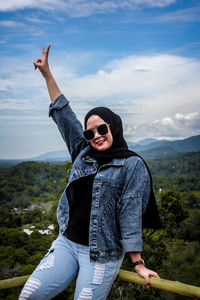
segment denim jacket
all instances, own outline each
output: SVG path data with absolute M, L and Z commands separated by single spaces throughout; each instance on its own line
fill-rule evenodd
M 110 162 L 98 168 L 98 162 L 88 155 L 90 147 L 89 143 L 84 140 L 82 132 L 82 126 L 75 114 L 72 110 L 67 99 L 61 94 L 50 106 L 49 114 L 53 119 L 57 125 L 62 136 L 67 145 L 73 164 L 69 177 L 67 185 L 60 198 L 57 213 L 57 217 L 59 225 L 60 233 L 63 234 L 67 228 L 69 216 L 69 212 L 73 199 L 69 191 L 70 184 L 74 181 L 82 177 L 95 174 L 92 193 L 92 203 L 90 216 L 89 237 L 90 259 L 101 262 L 118 259 L 126 252 L 141 252 L 143 243 L 141 235 L 142 229 L 142 215 L 145 211 L 149 197 L 150 189 L 150 180 L 148 172 L 141 158 L 134 156 L 127 158 L 115 158 Z

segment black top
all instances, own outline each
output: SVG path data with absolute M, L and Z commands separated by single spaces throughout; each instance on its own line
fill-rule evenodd
M 70 197 L 72 200 L 72 204 L 70 208 L 70 212 L 68 226 L 65 233 L 66 237 L 74 242 L 84 245 L 89 246 L 89 232 L 90 216 L 92 201 L 92 191 L 94 178 L 96 173 L 85 177 L 82 177 L 72 183 L 69 188 Z M 98 162 L 98 168 L 103 165 L 110 162 L 112 159 L 105 159 Z
M 89 176 L 81 178 L 71 184 L 70 189 L 70 194 L 73 195 L 73 202 L 70 208 L 70 212 L 68 226 L 65 234 L 69 240 L 71 240 L 74 242 L 88 246 L 89 244 L 89 231 L 90 215 L 92 199 L 92 188 L 95 174 Z

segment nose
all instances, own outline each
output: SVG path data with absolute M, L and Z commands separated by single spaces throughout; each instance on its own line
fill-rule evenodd
M 100 133 L 96 130 L 95 129 L 94 135 L 94 139 L 102 136 L 100 135 L 102 134 L 98 134 Z

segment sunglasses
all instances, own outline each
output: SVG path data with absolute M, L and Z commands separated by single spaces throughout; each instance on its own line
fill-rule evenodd
M 90 129 L 83 131 L 84 138 L 88 141 L 92 140 L 93 138 L 94 140 L 95 134 L 95 130 L 93 129 Z M 106 124 L 102 124 L 98 126 L 97 125 L 96 129 L 99 134 L 102 135 L 102 136 L 107 134 L 108 132 L 108 126 L 110 125 Z

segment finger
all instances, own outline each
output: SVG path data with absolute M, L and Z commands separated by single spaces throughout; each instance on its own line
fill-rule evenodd
M 144 276 L 145 282 L 145 286 L 148 287 L 150 286 L 150 280 L 149 276 L 145 277 Z
M 46 50 L 45 55 L 47 58 L 48 56 L 51 45 L 49 44 Z
M 33 62 L 33 64 L 36 71 L 37 67 L 37 66 L 35 62 Z
M 45 56 L 45 52 L 44 47 L 43 45 L 41 49 L 42 49 L 42 56 Z
M 37 58 L 35 62 L 36 64 L 37 62 L 37 64 L 42 62 L 42 59 L 41 58 Z
M 40 66 L 41 64 L 41 59 L 38 58 L 33 64 L 34 64 L 36 68 Z
M 145 288 L 149 289 L 150 287 L 150 285 L 143 285 L 143 288 Z
M 150 281 L 146 281 L 145 288 L 150 288 L 151 284 L 150 286 Z
M 151 272 L 150 275 L 151 276 L 158 278 L 160 278 L 158 274 L 155 272 Z

